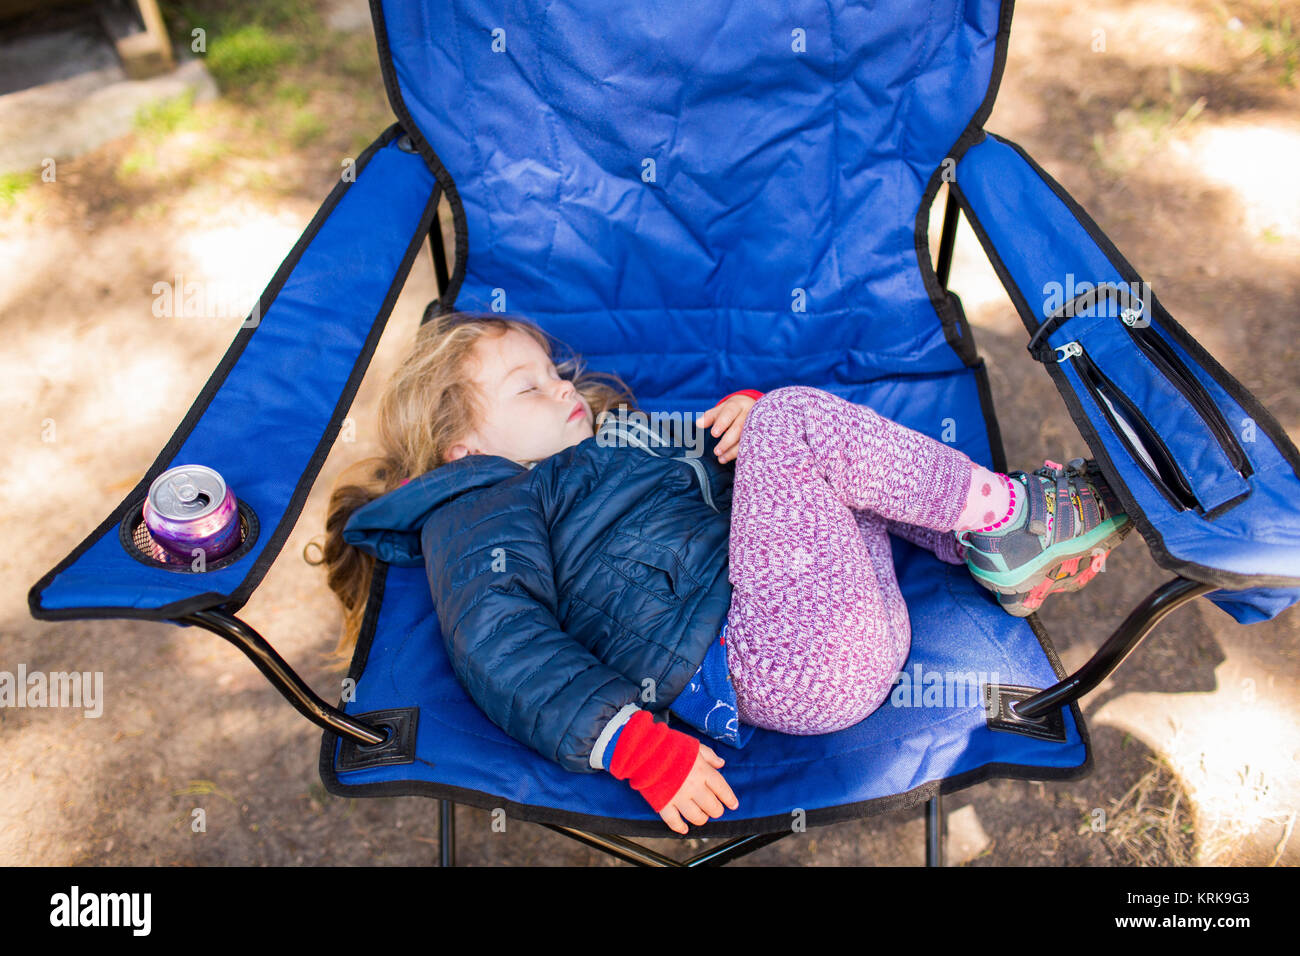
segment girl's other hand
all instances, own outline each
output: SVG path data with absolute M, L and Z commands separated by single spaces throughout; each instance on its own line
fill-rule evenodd
M 755 401 L 751 396 L 737 394 L 729 397 L 717 405 L 701 414 L 696 423 L 701 427 L 711 427 L 712 436 L 723 436 L 714 450 L 720 463 L 726 463 L 736 458 L 740 439 L 747 416 Z
M 689 829 L 683 817 L 697 825 L 705 825 L 710 817 L 719 818 L 724 811 L 723 803 L 732 810 L 738 809 L 738 800 L 718 770 L 726 762 L 708 747 L 701 743 L 691 771 L 677 792 L 659 812 L 661 817 L 672 830 L 685 835 Z

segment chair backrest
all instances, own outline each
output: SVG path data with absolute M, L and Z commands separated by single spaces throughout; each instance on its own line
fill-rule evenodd
M 450 294 L 457 308 L 526 315 L 652 397 L 702 393 L 731 383 L 763 389 L 794 383 L 866 382 L 887 375 L 949 371 L 963 365 L 943 335 L 945 300 L 929 266 L 928 211 L 945 165 L 965 129 L 974 134 L 991 108 L 1011 13 L 1009 0 L 901 0 L 863 3 L 829 0 L 713 5 L 692 0 L 489 2 L 482 0 L 373 0 L 377 34 L 393 106 L 423 152 L 447 171 L 461 248 Z

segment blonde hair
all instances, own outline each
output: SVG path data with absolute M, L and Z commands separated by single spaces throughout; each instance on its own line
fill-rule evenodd
M 422 323 L 413 348 L 387 384 L 378 407 L 378 432 L 382 454 L 350 464 L 337 478 L 329 501 L 323 546 L 314 540 L 303 549 L 306 563 L 326 566 L 327 582 L 343 607 L 343 623 L 335 655 L 345 661 L 356 646 L 367 602 L 376 558 L 343 540 L 343 529 L 355 510 L 417 477 L 447 463 L 449 450 L 483 423 L 484 397 L 466 368 L 477 343 L 486 336 L 500 336 L 512 329 L 531 336 L 554 362 L 552 342 L 544 330 L 528 320 L 492 314 L 450 312 Z M 561 377 L 569 378 L 590 406 L 596 422 L 604 412 L 621 404 L 636 408 L 629 387 L 616 375 L 586 371 L 581 357 L 574 354 L 555 366 Z M 323 555 L 314 562 L 306 552 L 315 543 Z

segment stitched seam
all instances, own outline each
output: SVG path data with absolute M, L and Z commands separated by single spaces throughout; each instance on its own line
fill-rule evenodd
M 585 606 L 609 620 L 613 626 L 639 639 L 645 643 L 656 647 L 677 661 L 685 661 L 684 657 L 674 649 L 634 629 L 625 622 L 614 618 L 602 609 L 578 597 L 573 597 L 571 601 Z M 665 667 L 660 673 L 666 673 L 669 667 Z
M 464 566 L 470 563 L 469 559 L 478 554 L 500 548 L 507 551 L 507 556 L 535 572 L 540 576 L 544 576 L 548 572 L 540 566 L 521 556 L 516 556 L 514 552 L 499 543 L 486 544 L 463 554 L 457 562 L 457 566 Z M 494 571 L 493 574 L 499 573 Z
M 667 598 L 643 586 L 610 562 L 605 554 L 597 554 L 597 560 L 625 580 L 628 584 L 660 602 L 672 606 L 682 605 L 683 600 L 674 594 L 674 598 Z M 656 567 L 645 562 L 638 562 L 649 567 Z M 656 570 L 663 571 L 663 569 L 656 568 Z M 636 560 L 629 557 L 627 560 Z
M 648 544 L 655 548 L 660 548 L 674 555 L 678 562 L 680 573 L 698 586 L 702 585 L 701 581 L 692 574 L 686 567 L 687 563 L 680 553 L 670 545 L 650 541 L 643 537 L 626 532 L 616 530 L 610 535 L 611 539 L 615 537 L 624 537 L 643 545 Z M 656 567 L 653 563 L 635 558 L 629 558 L 633 560 L 637 560 L 641 563 Z M 672 576 L 666 569 L 658 568 L 666 573 Z
M 470 129 L 477 129 L 481 126 L 475 107 L 475 87 L 470 72 L 464 69 L 466 62 L 460 28 L 460 17 L 452 16 L 452 28 L 460 69 L 460 75 L 466 78 L 465 88 L 466 92 L 465 103 L 466 111 L 472 116 Z M 478 138 L 470 136 L 469 145 L 474 157 L 474 167 L 479 173 L 480 178 L 485 172 L 486 168 L 480 148 Z M 494 236 L 496 216 L 486 211 L 483 218 L 486 222 L 487 236 L 487 249 L 493 248 L 495 244 Z M 425 21 L 423 6 L 416 4 L 416 11 L 421 20 L 422 35 L 430 37 L 429 27 Z M 469 214 L 466 210 L 466 227 L 468 231 Z M 465 267 L 468 276 L 468 260 Z
M 507 622 L 522 615 L 526 615 L 532 609 L 525 607 L 498 620 L 479 643 L 480 647 L 484 641 L 489 641 L 501 632 Z M 507 728 L 511 725 L 517 695 L 512 694 L 509 699 L 504 721 Z M 485 689 L 491 688 L 486 669 L 483 673 Z M 468 670 L 469 658 L 468 649 L 464 659 Z M 456 627 L 460 627 L 464 620 L 464 614 L 457 622 Z M 537 672 L 533 671 L 529 676 Z
M 538 724 L 548 705 L 555 701 L 558 696 L 562 694 L 580 677 L 596 667 L 599 662 L 595 662 L 584 667 L 570 676 L 563 685 L 557 688 L 534 710 L 528 731 L 529 740 L 536 739 Z M 525 683 L 540 672 L 566 648 L 560 646 L 546 660 L 542 662 L 519 682 L 519 687 L 511 697 L 511 708 L 512 712 Z M 577 715 L 576 714 L 559 737 L 561 743 Z

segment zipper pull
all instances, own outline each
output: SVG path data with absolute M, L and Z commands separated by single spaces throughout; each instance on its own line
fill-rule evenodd
M 1065 361 L 1071 357 L 1081 355 L 1083 350 L 1080 344 L 1076 341 L 1072 341 L 1060 347 L 1055 347 L 1055 351 L 1059 353 L 1064 352 L 1057 359 L 1058 364 Z
M 1119 316 L 1122 322 L 1130 328 L 1138 327 L 1138 324 L 1141 317 L 1143 307 L 1140 301 L 1133 307 L 1126 307 L 1121 311 Z

